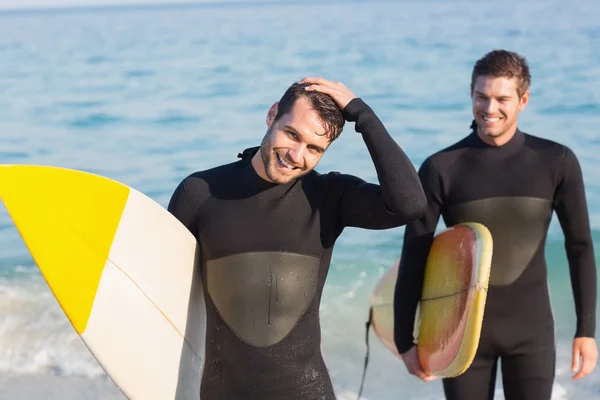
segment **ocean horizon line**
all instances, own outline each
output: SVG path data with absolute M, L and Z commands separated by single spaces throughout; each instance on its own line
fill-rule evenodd
M 111 2 L 104 4 L 99 3 L 82 5 L 73 3 L 69 4 L 44 5 L 40 4 L 24 5 L 15 3 L 15 7 L 0 5 L 0 16 L 19 14 L 62 13 L 97 11 L 131 11 L 140 10 L 192 8 L 217 8 L 241 6 L 290 5 L 311 4 L 354 3 L 360 3 L 365 0 L 251 0 L 178 0 L 174 2 L 169 2 L 166 0 L 147 0 L 140 2 Z M 390 3 L 392 0 L 373 0 L 372 3 Z

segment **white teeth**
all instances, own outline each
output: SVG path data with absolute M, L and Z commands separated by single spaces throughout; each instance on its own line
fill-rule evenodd
M 484 116 L 483 115 L 483 119 L 488 122 L 496 122 L 500 120 L 500 118 L 498 117 L 492 118 Z
M 277 154 L 277 157 L 280 162 L 286 167 L 289 169 L 293 169 L 294 167 L 283 160 L 283 158 L 278 155 L 280 154 Z

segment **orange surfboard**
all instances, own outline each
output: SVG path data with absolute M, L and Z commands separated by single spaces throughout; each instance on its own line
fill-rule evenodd
M 478 223 L 462 223 L 446 229 L 435 236 L 427 260 L 422 295 L 420 300 L 415 323 L 415 341 L 421 366 L 429 374 L 442 377 L 453 377 L 462 374 L 470 365 L 474 357 L 478 346 L 488 287 L 493 249 L 493 242 L 489 229 Z M 386 347 L 400 358 L 393 340 L 393 299 L 399 263 L 396 263 L 380 280 L 374 290 L 370 301 L 371 311 L 371 324 L 377 336 Z

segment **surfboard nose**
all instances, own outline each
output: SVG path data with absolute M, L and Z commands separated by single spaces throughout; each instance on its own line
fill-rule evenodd
M 85 329 L 95 295 L 129 192 L 127 187 L 105 178 L 85 172 L 56 167 L 29 165 L 1 165 L 0 170 L 0 197 L 39 269 L 73 325 L 80 335 Z

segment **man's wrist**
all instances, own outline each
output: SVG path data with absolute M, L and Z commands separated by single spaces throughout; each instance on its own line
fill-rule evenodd
M 356 122 L 363 113 L 368 112 L 373 113 L 371 108 L 359 97 L 356 97 L 347 104 L 342 111 L 345 119 L 350 122 Z

